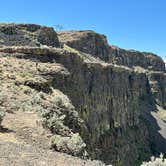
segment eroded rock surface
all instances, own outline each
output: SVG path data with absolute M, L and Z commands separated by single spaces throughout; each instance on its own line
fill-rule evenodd
M 163 60 L 158 56 L 152 53 L 142 52 L 137 51 L 133 50 L 127 50 L 119 48 L 114 46 L 110 46 L 110 62 L 111 62 L 115 64 L 131 67 L 139 66 L 145 69 L 150 70 L 156 71 L 160 71 L 164 72 L 165 70 L 165 64 Z
M 35 46 L 46 45 L 50 46 L 59 47 L 59 43 L 56 32 L 55 32 L 53 28 L 46 27 L 38 25 L 32 24 L 0 24 L 0 46 L 28 46 Z
M 101 58 L 103 60 L 107 61 L 108 59 L 109 48 L 108 45 L 106 38 L 106 36 L 98 34 L 92 31 L 88 31 L 88 30 L 86 31 L 69 31 L 59 32 L 58 35 L 59 39 L 62 44 L 66 44 L 71 47 L 76 49 L 77 50 L 93 55 L 93 56 Z

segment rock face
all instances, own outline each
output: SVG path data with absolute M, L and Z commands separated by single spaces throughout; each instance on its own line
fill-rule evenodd
M 64 32 L 59 32 L 58 35 L 59 39 L 62 44 L 64 43 L 71 47 L 83 52 L 90 54 L 103 60 L 107 62 L 119 65 L 127 66 L 131 68 L 135 66 L 139 66 L 145 69 L 157 71 L 165 71 L 165 64 L 162 59 L 158 56 L 152 53 L 141 52 L 133 50 L 127 50 L 119 48 L 115 46 L 109 46 L 106 37 L 103 35 L 98 34 L 92 31 L 66 31 Z
M 104 35 L 100 35 L 92 31 L 88 31 L 89 30 L 85 31 L 71 31 L 59 32 L 58 35 L 59 39 L 62 44 L 66 44 L 71 47 L 76 49 L 77 50 L 93 55 L 93 56 L 101 58 L 103 60 L 107 61 L 108 59 L 109 47 L 105 36 Z
M 156 103 L 164 108 L 166 108 L 165 106 L 166 102 L 165 91 L 166 86 L 165 81 L 165 64 L 163 60 L 158 56 L 152 53 L 141 52 L 132 50 L 126 50 L 118 48 L 119 47 L 110 46 L 110 62 L 113 62 L 111 63 L 116 64 L 130 67 L 131 68 L 142 67 L 138 70 L 141 70 L 147 74 L 149 81 L 149 82 L 151 86 L 151 90 L 156 100 Z
M 110 46 L 110 62 L 114 63 L 115 64 L 126 66 L 130 67 L 130 68 L 135 66 L 139 66 L 143 68 L 148 70 L 161 71 L 165 71 L 165 64 L 161 58 L 156 55 L 152 53 L 141 52 L 133 50 L 129 50 L 121 49 L 117 47 L 113 46 Z
M 0 24 L 0 46 L 38 46 L 43 45 L 59 47 L 59 42 L 57 36 L 57 35 L 53 28 L 50 28 L 42 26 L 31 24 Z
M 156 103 L 160 106 L 164 108 L 166 108 L 166 73 L 162 72 L 157 72 L 153 71 L 153 72 L 148 73 L 148 76 L 151 87 L 152 92 L 156 100 Z
M 156 109 L 156 101 L 160 106 L 165 106 L 165 68 L 162 59 L 153 54 L 134 51 L 129 51 L 109 46 L 104 36 L 91 31 L 78 31 L 60 32 L 57 36 L 53 29 L 34 25 L 12 25 L 15 30 L 11 29 L 11 25 L 4 25 L 0 29 L 0 40 L 3 39 L 2 45 L 7 47 L 0 48 L 0 55 L 4 62 L 10 61 L 4 65 L 6 73 L 2 71 L 2 76 L 8 80 L 3 80 L 1 84 L 5 87 L 6 81 L 13 84 L 7 87 L 18 87 L 16 99 L 13 95 L 9 95 L 7 101 L 9 102 L 3 104 L 3 109 L 15 101 L 20 102 L 17 109 L 25 111 L 28 110 L 39 112 L 43 119 L 43 125 L 51 131 L 53 135 L 51 142 L 53 148 L 60 152 L 65 152 L 72 155 L 87 157 L 94 159 L 98 159 L 110 164 L 130 166 L 138 165 L 142 160 L 146 160 L 156 149 L 152 149 L 151 131 L 147 122 L 151 117 L 150 112 Z M 27 41 L 22 40 L 23 35 L 33 33 L 35 40 Z M 26 87 L 25 95 L 27 100 L 23 101 L 19 97 Z M 9 65 L 13 60 L 18 65 Z M 11 75 L 7 71 L 13 71 L 17 71 Z M 36 40 L 40 43 L 40 47 L 36 44 Z M 12 90 L 7 90 L 7 94 L 12 92 Z M 21 65 L 26 63 L 27 67 Z M 31 89 L 33 93 L 28 93 Z M 152 132 L 157 132 L 155 128 Z M 13 67 L 9 70 L 8 67 Z M 64 48 L 58 48 L 60 46 Z
M 68 31 L 66 32 L 62 32 L 58 33 L 58 36 L 61 43 L 65 43 L 71 47 L 83 52 L 90 54 L 103 60 L 108 63 L 111 63 L 116 65 L 125 66 L 134 69 L 134 68 L 138 68 L 139 72 L 146 72 L 148 76 L 150 85 L 152 83 L 151 88 L 152 86 L 152 93 L 155 92 L 154 96 L 156 99 L 157 104 L 165 108 L 165 83 L 164 79 L 165 78 L 158 79 L 162 74 L 164 78 L 164 76 L 165 70 L 165 64 L 163 60 L 158 56 L 152 53 L 142 52 L 137 51 L 133 50 L 127 50 L 119 48 L 115 46 L 109 46 L 106 39 L 107 38 L 102 35 L 96 34 L 95 32 L 91 31 Z M 155 73 L 157 79 L 156 80 L 150 76 L 151 74 L 147 71 L 151 71 L 151 73 Z M 156 86 L 154 88 L 154 81 Z M 157 87 L 157 90 L 153 90 L 156 89 Z

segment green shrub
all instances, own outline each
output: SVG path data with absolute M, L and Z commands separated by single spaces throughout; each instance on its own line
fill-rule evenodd
M 79 134 L 77 133 L 75 134 L 74 134 L 70 137 L 63 137 L 59 135 L 54 135 L 51 139 L 51 146 L 55 148 L 57 151 L 64 152 L 70 154 L 74 156 L 78 156 L 80 155 L 81 157 L 84 152 L 85 154 L 85 149 L 86 145 L 83 141 Z
M 23 102 L 21 105 L 19 110 L 26 112 L 30 112 L 29 111 L 31 112 L 34 111 L 34 107 L 32 106 L 31 102 L 27 101 L 28 102 Z
M 32 104 L 41 104 L 42 100 L 42 93 L 36 93 L 38 94 L 33 95 L 31 100 Z
M 52 103 L 59 107 L 62 107 L 63 106 L 63 102 L 61 98 L 57 96 L 54 96 L 52 99 Z
M 7 99 L 7 95 L 3 92 L 0 91 L 0 105 L 2 105 Z

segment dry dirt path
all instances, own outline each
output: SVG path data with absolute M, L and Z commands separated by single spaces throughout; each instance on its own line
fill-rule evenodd
M 24 112 L 16 111 L 18 112 L 10 113 L 6 113 L 6 115 L 3 121 L 2 125 L 3 127 L 0 132 L 0 166 L 103 166 L 103 165 L 97 162 L 85 161 L 75 157 L 72 157 L 68 155 L 56 152 L 51 151 L 49 148 L 49 138 L 51 134 L 47 131 L 43 129 L 39 122 L 40 122 L 40 120 L 36 113 L 28 112 Z

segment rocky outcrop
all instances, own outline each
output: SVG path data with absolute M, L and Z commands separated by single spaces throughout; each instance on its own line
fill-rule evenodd
M 109 46 L 106 37 L 103 35 L 98 34 L 92 31 L 66 31 L 64 32 L 59 32 L 58 35 L 59 40 L 62 44 L 66 44 L 71 47 L 75 49 L 85 53 L 90 54 L 103 60 L 107 62 L 119 65 L 127 66 L 131 68 L 137 66 L 139 66 L 143 68 L 148 70 L 161 71 L 165 71 L 165 64 L 161 58 L 153 53 L 141 52 L 133 50 L 127 50 L 114 46 Z
M 163 82 L 159 79 L 154 80 L 154 78 L 150 73 L 154 73 L 159 76 L 154 77 L 158 78 L 165 73 L 165 64 L 163 60 L 158 56 L 152 53 L 136 51 L 134 50 L 127 50 L 114 46 L 109 46 L 107 40 L 105 39 L 107 38 L 102 35 L 96 34 L 95 32 L 91 31 L 65 31 L 67 32 L 62 32 L 58 33 L 58 36 L 61 43 L 64 43 L 71 47 L 83 52 L 93 55 L 95 57 L 99 58 L 108 63 L 111 63 L 115 65 L 125 66 L 130 68 L 135 69 L 140 72 L 147 73 L 151 85 L 152 91 L 153 94 L 156 99 L 156 103 L 165 108 L 165 100 L 166 102 L 165 95 L 165 83 L 164 78 L 163 80 L 162 78 Z M 149 73 L 148 71 L 152 71 Z M 156 82 L 155 84 L 154 86 L 154 82 Z M 153 77 L 153 81 L 152 78 L 150 77 Z
M 131 50 L 127 50 L 119 48 L 114 46 L 110 46 L 110 61 L 114 64 L 116 64 L 130 67 L 131 68 L 138 68 L 139 71 L 142 72 L 146 73 L 149 80 L 149 83 L 151 87 L 151 90 L 157 104 L 164 108 L 166 108 L 166 93 L 165 88 L 166 90 L 165 77 L 165 64 L 163 60 L 158 56 L 152 53 L 142 52 Z
M 55 32 L 53 28 L 46 27 L 33 24 L 0 24 L 0 44 L 1 48 L 3 46 L 36 46 L 45 45 L 50 46 L 59 47 L 59 43 L 56 32 Z
M 163 60 L 158 56 L 152 53 L 142 52 L 137 51 L 133 50 L 127 50 L 119 48 L 114 46 L 110 46 L 110 58 L 109 58 L 112 63 L 120 65 L 127 66 L 131 68 L 137 66 L 139 66 L 143 68 L 148 70 L 159 71 L 165 71 L 165 64 Z
M 154 72 L 149 72 L 148 75 L 149 82 L 151 87 L 152 92 L 156 100 L 156 103 L 161 106 L 161 107 L 166 108 L 166 73 L 162 72 L 158 72 L 152 71 Z
M 92 31 L 88 31 L 88 30 L 86 31 L 69 31 L 59 32 L 58 35 L 60 41 L 62 45 L 65 44 L 66 44 L 71 47 L 76 49 L 77 50 L 90 54 L 96 57 L 98 57 L 105 61 L 109 60 L 108 59 L 109 47 L 106 38 L 106 36 L 98 34 Z

